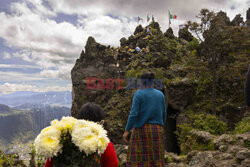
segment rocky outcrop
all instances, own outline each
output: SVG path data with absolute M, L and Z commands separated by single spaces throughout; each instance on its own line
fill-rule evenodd
M 117 50 L 113 48 L 107 49 L 110 48 L 96 42 L 93 37 L 89 37 L 86 44 L 85 49 L 85 53 L 83 50 L 79 59 L 77 59 L 76 63 L 71 72 L 73 89 L 72 87 L 72 107 L 71 112 L 72 116 L 76 116 L 80 108 L 84 103 L 89 102 L 97 102 L 103 106 L 103 102 L 107 101 L 109 98 L 109 93 L 103 89 L 87 89 L 88 78 L 93 77 L 97 79 L 104 79 L 115 78 L 120 75 L 118 69 L 116 66 L 116 61 L 118 54 Z M 94 83 L 98 82 L 96 79 Z M 105 91 L 105 96 L 104 94 Z
M 195 150 L 190 152 L 186 155 L 178 155 L 169 152 L 165 152 L 165 160 L 166 166 L 177 167 L 235 167 L 248 167 L 250 160 L 250 149 L 249 145 L 250 139 L 250 134 L 249 132 L 239 135 L 234 135 L 224 134 L 217 137 L 212 135 L 207 132 L 195 131 L 191 132 L 191 133 L 199 137 L 202 142 L 207 141 L 213 140 L 215 145 L 216 146 L 214 150 L 201 151 Z M 127 146 L 123 145 L 115 145 L 117 155 L 121 166 L 125 166 L 127 154 Z
M 247 21 L 246 22 L 248 29 L 250 29 L 250 8 L 248 8 L 246 16 Z
M 93 37 L 89 37 L 85 47 L 71 72 L 72 82 L 73 86 L 72 91 L 73 102 L 71 110 L 72 116 L 76 116 L 81 106 L 87 102 L 94 102 L 100 105 L 105 109 L 106 115 L 106 128 L 108 129 L 111 140 L 115 143 L 121 143 L 123 133 L 131 106 L 133 94 L 137 89 L 126 89 L 128 82 L 127 78 L 138 77 L 145 71 L 152 71 L 156 74 L 156 78 L 161 79 L 163 91 L 166 97 L 166 103 L 175 111 L 168 115 L 174 125 L 172 129 L 172 136 L 175 136 L 174 132 L 177 125 L 190 121 L 184 113 L 189 110 L 196 112 L 210 112 L 211 106 L 211 75 L 205 67 L 207 65 L 197 57 L 197 46 L 199 42 L 191 39 L 191 36 L 187 34 L 183 36 L 184 39 L 175 37 L 172 33 L 170 28 L 164 35 L 161 31 L 158 22 L 153 22 L 147 26 L 151 28 L 149 33 L 146 28 L 139 26 L 136 28 L 135 33 L 127 38 L 120 39 L 120 47 L 115 48 L 97 43 Z M 231 96 L 237 99 L 241 99 L 243 91 L 231 92 L 229 94 L 227 90 L 234 81 L 236 86 L 242 85 L 244 70 L 238 71 L 238 67 L 230 66 L 235 75 L 241 73 L 241 78 L 236 81 L 229 77 L 232 75 L 223 72 L 224 68 L 220 69 L 221 74 L 227 75 L 222 82 L 218 82 L 218 88 L 221 92 L 217 99 L 219 104 L 217 105 L 219 118 L 224 121 L 230 123 L 231 130 L 239 120 L 243 117 L 245 112 L 239 106 L 243 105 L 243 100 L 239 100 L 229 103 L 224 100 Z M 106 83 L 108 78 L 113 79 L 122 79 L 123 83 L 113 80 L 113 85 L 112 89 L 106 89 Z M 96 77 L 91 84 L 96 88 L 90 90 L 88 85 L 90 77 Z M 226 15 L 222 12 L 219 14 L 227 21 Z M 242 62 L 244 59 L 236 61 Z M 138 46 L 139 50 L 135 51 Z

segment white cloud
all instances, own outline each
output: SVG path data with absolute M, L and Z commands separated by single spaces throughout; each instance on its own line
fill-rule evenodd
M 190 20 L 195 20 L 195 17 L 199 12 L 202 8 L 207 8 L 216 12 L 223 10 L 227 12 L 231 12 L 229 15 L 231 19 L 237 14 L 241 13 L 240 14 L 245 17 L 246 11 L 250 5 L 250 0 L 184 0 L 156 0 L 152 1 L 138 0 L 100 0 L 95 0 L 91 1 L 87 0 L 48 0 L 49 3 L 56 12 L 61 12 L 67 14 L 75 14 L 84 15 L 87 17 L 95 15 L 110 15 L 124 17 L 122 16 L 131 17 L 135 17 L 139 16 L 144 18 L 146 20 L 147 13 L 154 15 L 156 19 L 160 24 L 164 32 L 168 27 L 168 10 L 177 15 L 179 20 L 186 20 L 184 21 L 173 21 L 172 28 L 174 28 L 175 34 L 177 34 L 178 28 L 178 24 Z M 233 6 L 236 8 L 233 10 L 229 9 Z
M 8 72 L 4 71 L 0 71 L 1 80 L 0 81 L 3 82 L 18 82 L 35 81 L 40 81 L 48 79 L 49 78 L 41 77 L 42 76 L 38 73 L 34 73 L 30 74 L 17 72 L 12 72 L 14 71 Z
M 4 84 L 0 84 L 0 94 L 7 94 L 18 91 L 30 91 L 39 92 L 56 91 L 71 91 L 72 86 L 73 85 L 69 84 L 65 86 L 55 86 L 39 87 L 34 85 L 22 84 L 5 83 Z
M 13 64 L 0 64 L 0 68 L 20 68 L 25 69 L 23 68 L 28 69 L 35 69 L 40 68 L 38 66 L 28 65 Z
M 33 1 L 29 0 L 25 0 L 22 2 L 13 3 L 11 7 L 13 14 L 9 15 L 5 13 L 0 13 L 0 25 L 1 23 L 0 35 L 5 41 L 9 47 L 15 47 L 21 50 L 13 54 L 14 57 L 21 57 L 24 61 L 32 62 L 40 66 L 42 70 L 41 75 L 54 78 L 57 77 L 68 80 L 70 79 L 70 72 L 76 60 L 80 55 L 82 49 L 83 49 L 88 36 L 93 36 L 96 40 L 98 42 L 105 44 L 118 46 L 121 37 L 131 35 L 136 27 L 136 21 L 131 21 L 132 18 L 122 17 L 114 18 L 109 16 L 99 15 L 94 15 L 87 17 L 78 16 L 78 26 L 67 22 L 58 23 L 51 18 L 54 11 L 46 17 L 43 11 L 49 11 L 49 9 L 44 7 L 40 0 Z M 30 9 L 29 4 L 30 3 L 34 4 L 34 8 Z
M 72 64 L 64 64 L 62 65 L 58 65 L 58 68 L 54 70 L 52 70 L 46 69 L 40 72 L 41 76 L 49 78 L 60 78 L 66 80 L 70 80 L 71 78 L 69 74 L 71 73 L 71 68 L 72 70 L 73 66 Z
M 199 12 L 201 8 L 208 8 L 216 11 L 223 10 L 229 13 L 231 19 L 240 12 L 245 18 L 245 13 L 250 4 L 250 0 L 188 0 L 184 1 L 178 0 L 157 0 L 153 1 L 135 0 L 95 0 L 91 1 L 83 0 L 23 0 L 11 4 L 11 14 L 7 14 L 3 12 L 0 13 L 0 36 L 9 47 L 14 47 L 21 50 L 11 55 L 15 57 L 21 57 L 23 60 L 34 63 L 42 69 L 41 73 L 31 75 L 16 73 L 3 74 L 6 78 L 0 80 L 7 82 L 16 76 L 20 80 L 33 80 L 33 76 L 35 79 L 54 78 L 58 78 L 66 80 L 70 80 L 70 72 L 76 60 L 80 55 L 82 49 L 83 49 L 88 36 L 93 36 L 97 42 L 108 45 L 118 46 L 120 38 L 124 36 L 127 37 L 131 35 L 137 25 L 135 17 L 139 16 L 145 18 L 141 25 L 145 26 L 147 24 L 146 19 L 147 12 L 150 16 L 154 15 L 155 20 L 159 22 L 163 32 L 168 28 L 168 10 L 177 15 L 178 19 L 172 21 L 171 27 L 174 29 L 176 35 L 178 31 L 178 25 L 184 23 L 188 20 L 195 20 L 195 17 Z M 67 22 L 63 22 L 57 23 L 54 19 L 59 12 L 66 14 L 77 14 L 77 25 Z M 47 1 L 50 7 L 43 4 Z M 4 58 L 8 58 L 8 52 Z M 231 8 L 233 5 L 235 9 Z
M 8 52 L 4 52 L 3 55 L 3 59 L 10 59 L 11 57 L 11 56 Z

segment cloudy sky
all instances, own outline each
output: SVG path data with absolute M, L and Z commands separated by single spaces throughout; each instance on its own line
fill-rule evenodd
M 184 23 L 189 20 L 195 20 L 195 17 L 201 8 L 207 8 L 216 11 L 225 10 L 231 19 L 237 14 L 241 14 L 245 18 L 247 9 L 250 5 L 250 0 L 104 0 L 21 0 L 0 0 L 0 95 L 18 91 L 58 91 L 71 90 L 71 83 L 70 72 L 76 60 L 84 48 L 88 36 L 92 36 L 100 43 L 109 45 L 118 46 L 121 37 L 127 37 L 131 35 L 137 25 L 137 15 L 144 19 L 142 25 L 147 25 L 146 18 L 147 12 L 150 16 L 154 15 L 156 21 L 158 21 L 164 32 L 168 26 L 168 9 L 173 14 L 177 15 L 178 20 L 173 20 L 171 25 L 176 35 L 178 31 L 178 25 Z

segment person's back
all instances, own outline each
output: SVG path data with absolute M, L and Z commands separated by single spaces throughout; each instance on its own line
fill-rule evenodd
M 123 137 L 124 141 L 127 142 L 129 141 L 127 140 L 130 130 L 132 130 L 127 156 L 127 167 L 154 166 L 163 167 L 164 165 L 164 123 L 166 119 L 166 108 L 165 97 L 162 92 L 153 88 L 154 78 L 154 73 L 149 72 L 142 74 L 140 84 L 140 90 L 137 90 L 134 95 L 132 105 Z
M 138 97 L 140 101 L 140 107 L 139 111 L 140 119 L 134 127 L 140 127 L 144 125 L 146 123 L 157 124 L 164 125 L 165 113 L 165 101 L 164 96 L 162 92 L 156 89 L 152 88 L 144 88 L 146 89 L 139 90 L 137 91 L 135 96 L 139 96 Z

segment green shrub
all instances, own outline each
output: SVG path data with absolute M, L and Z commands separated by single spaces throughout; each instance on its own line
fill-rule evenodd
M 194 36 L 192 40 L 192 41 L 189 42 L 187 46 L 188 50 L 192 51 L 198 48 L 199 44 L 199 42 Z
M 234 132 L 236 134 L 241 134 L 246 132 L 250 132 L 250 117 L 245 117 L 247 118 L 243 118 L 236 126 Z
M 220 135 L 226 132 L 227 130 L 227 126 L 225 122 L 219 120 L 216 116 L 209 114 L 197 114 L 190 116 L 190 118 L 192 123 L 192 127 L 193 127 L 198 130 L 206 131 L 214 135 Z
M 192 135 L 190 135 L 190 131 L 194 129 L 195 128 L 191 127 L 191 124 L 188 124 L 184 123 L 186 124 L 181 124 L 176 127 L 178 127 L 178 131 L 176 133 L 178 136 L 178 141 L 180 146 L 181 154 L 186 154 L 193 150 L 198 150 L 202 151 L 207 150 L 214 150 L 214 145 L 212 140 L 208 143 L 204 143 L 202 142 L 194 136 Z
M 26 167 L 26 166 L 22 160 L 19 160 L 19 158 L 17 154 L 6 155 L 3 151 L 0 150 L 0 167 L 11 167 L 13 166 Z
M 223 123 L 225 122 L 219 120 L 216 116 L 209 114 L 195 114 L 194 112 L 190 111 L 186 113 L 187 117 L 189 117 L 190 121 L 190 123 L 186 123 L 178 125 L 177 126 L 178 130 L 176 132 L 181 151 L 182 154 L 186 154 L 191 151 L 194 150 L 214 150 L 214 146 L 212 140 L 208 143 L 203 143 L 200 141 L 194 136 L 190 135 L 190 131 L 194 129 L 201 131 L 206 131 L 212 134 L 216 135 L 220 135 L 226 132 L 227 128 L 226 123 Z

